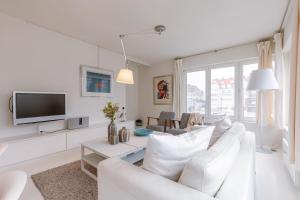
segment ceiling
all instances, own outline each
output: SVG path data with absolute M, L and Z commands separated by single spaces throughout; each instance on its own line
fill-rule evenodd
M 162 24 L 167 27 L 167 31 L 160 36 L 156 35 L 152 35 L 130 36 L 125 39 L 125 46 L 129 56 L 151 64 L 158 63 L 176 57 L 184 56 L 241 44 L 258 40 L 270 36 L 279 29 L 282 20 L 289 0 L 184 0 L 63 0 L 0 0 L 0 11 L 12 16 L 20 18 L 46 28 L 74 37 L 113 51 L 121 53 L 121 48 L 118 36 L 121 33 L 144 32 L 149 32 L 155 25 Z

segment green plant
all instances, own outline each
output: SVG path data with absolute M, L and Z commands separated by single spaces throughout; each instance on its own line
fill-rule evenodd
M 110 119 L 113 123 L 116 118 L 116 116 L 115 116 L 119 109 L 118 105 L 116 104 L 111 103 L 113 102 L 108 102 L 107 104 L 102 110 L 105 115 L 105 117 Z

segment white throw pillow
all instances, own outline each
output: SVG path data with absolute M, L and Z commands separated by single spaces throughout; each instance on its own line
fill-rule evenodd
M 212 136 L 210 140 L 208 148 L 209 148 L 223 135 L 226 131 L 232 127 L 232 123 L 229 117 L 225 115 L 223 119 L 215 123 L 215 128 L 213 132 Z
M 197 130 L 177 136 L 169 135 L 150 135 L 148 141 L 144 158 L 143 168 L 153 173 L 167 178 L 172 180 L 177 181 L 185 165 L 191 158 L 194 155 L 198 152 L 207 148 L 214 126 L 212 126 L 205 129 Z
M 224 134 L 228 135 L 232 135 L 236 137 L 237 137 L 237 139 L 241 142 L 244 137 L 246 130 L 246 129 L 243 123 L 239 122 L 235 122 L 230 129 L 225 132 Z
M 179 182 L 180 183 L 193 188 L 202 192 L 210 195 L 215 196 L 233 165 L 236 158 L 238 154 L 240 148 L 240 144 L 239 140 L 235 137 L 231 135 L 223 135 L 216 143 L 212 148 L 207 151 L 203 151 L 196 154 L 186 165 L 180 177 Z

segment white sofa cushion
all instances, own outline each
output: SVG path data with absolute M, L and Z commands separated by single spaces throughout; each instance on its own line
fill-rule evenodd
M 213 132 L 212 136 L 210 140 L 208 148 L 209 148 L 223 135 L 226 131 L 232 127 L 232 123 L 230 119 L 226 114 L 224 117 L 224 118 L 219 121 L 215 122 L 215 128 Z
M 213 196 L 217 193 L 227 175 L 232 167 L 237 156 L 240 148 L 240 141 L 238 140 L 236 135 L 228 134 L 229 135 L 224 135 L 207 151 L 203 151 L 196 154 L 186 165 L 180 177 L 179 182 L 180 183 L 198 190 Z
M 198 152 L 207 148 L 214 126 L 210 126 L 205 129 L 196 130 L 188 133 L 183 134 L 179 136 L 167 135 L 150 135 L 148 141 L 144 158 L 143 168 L 153 173 L 167 178 L 172 180 L 177 181 L 185 165 L 191 158 L 194 155 Z
M 217 200 L 206 194 L 201 192 L 158 175 L 152 173 L 148 171 L 136 166 L 129 163 L 118 158 L 110 158 L 100 162 L 98 166 L 98 200 Z
M 254 200 L 255 198 L 255 153 L 256 149 L 255 138 L 255 134 L 252 132 L 245 132 L 243 139 L 242 139 L 239 153 L 236 158 L 233 166 L 227 176 L 218 192 L 217 191 L 216 199 L 225 200 Z M 234 189 L 238 187 L 238 190 Z

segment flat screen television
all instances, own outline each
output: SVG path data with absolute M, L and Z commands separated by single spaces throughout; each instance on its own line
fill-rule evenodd
M 39 92 L 34 92 L 14 91 L 13 94 L 13 121 L 14 125 L 33 123 L 51 121 L 58 120 L 62 120 L 66 118 L 66 94 L 64 93 Z

